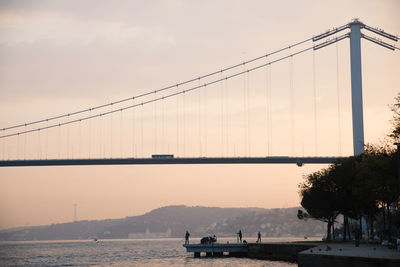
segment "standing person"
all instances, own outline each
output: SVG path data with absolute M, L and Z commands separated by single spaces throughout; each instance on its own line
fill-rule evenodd
M 355 246 L 358 247 L 359 247 L 360 241 L 360 231 L 357 227 L 354 231 L 355 241 Z
M 258 236 L 257 243 L 261 243 L 261 234 L 262 233 L 258 232 Z
M 240 229 L 239 232 L 236 234 L 238 234 L 240 243 L 242 243 L 242 233 Z
M 190 234 L 187 230 L 185 236 L 185 244 L 189 244 L 189 238 Z

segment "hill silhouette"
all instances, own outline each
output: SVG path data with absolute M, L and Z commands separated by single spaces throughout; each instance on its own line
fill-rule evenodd
M 190 207 L 181 205 L 179 206 L 167 206 L 156 209 L 142 215 L 126 217 L 121 219 L 116 219 L 81 221 L 40 226 L 5 230 L 0 232 L 0 240 L 6 241 L 19 240 L 68 240 L 98 238 L 102 239 L 121 238 L 148 238 L 171 237 L 183 237 L 186 230 L 190 231 L 192 237 L 199 237 L 212 234 L 219 236 L 235 236 L 236 230 L 241 229 L 245 235 L 254 236 L 260 230 L 265 237 L 296 236 L 306 235 L 310 236 L 323 235 L 326 226 L 320 222 L 310 220 L 306 222 L 298 220 L 296 215 L 299 208 L 270 209 L 254 208 L 227 208 L 194 206 Z

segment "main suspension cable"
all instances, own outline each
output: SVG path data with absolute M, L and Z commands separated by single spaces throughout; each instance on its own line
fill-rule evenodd
M 312 40 L 312 37 L 302 41 L 266 54 L 243 62 L 220 70 L 216 71 L 194 78 L 159 89 L 134 96 L 116 101 L 101 105 L 77 111 L 56 116 L 48 118 L 15 125 L 3 128 L 0 128 L 0 132 L 8 130 L 32 125 L 49 121 L 68 117 L 87 112 L 99 109 L 129 101 L 135 99 L 144 97 L 153 94 L 191 83 L 199 80 L 213 76 L 236 68 L 259 60 L 273 55 L 302 44 Z
M 16 133 L 9 134 L 0 136 L 0 138 L 5 138 L 33 132 L 52 128 L 70 124 L 87 120 L 95 118 L 102 116 L 109 115 L 121 111 L 141 106 L 165 99 L 173 97 L 178 95 L 187 93 L 200 88 L 208 86 L 213 84 L 245 74 L 278 62 L 283 60 L 297 55 L 313 49 L 313 45 L 297 52 L 274 60 L 251 68 L 225 77 L 221 78 L 187 89 L 156 98 L 152 99 L 139 103 L 112 110 L 106 112 L 93 115 L 73 120 L 69 120 L 65 122 L 61 123 L 54 124 L 47 126 L 33 129 Z M 112 117 L 111 119 L 110 119 L 112 124 Z M 178 87 L 178 85 L 175 86 Z M 112 131 L 112 129 L 109 130 Z

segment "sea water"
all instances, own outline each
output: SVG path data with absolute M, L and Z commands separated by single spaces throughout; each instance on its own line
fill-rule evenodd
M 182 239 L 126 239 L 122 240 L 101 240 L 96 243 L 90 240 L 66 241 L 43 241 L 9 242 L 0 242 L 0 266 L 157 266 L 256 266 L 297 266 L 297 264 L 280 261 L 272 261 L 232 257 L 212 258 L 208 257 L 194 258 L 192 253 L 187 253 L 185 248 L 182 245 Z M 271 241 L 293 241 L 275 239 Z M 226 243 L 226 240 L 219 241 Z

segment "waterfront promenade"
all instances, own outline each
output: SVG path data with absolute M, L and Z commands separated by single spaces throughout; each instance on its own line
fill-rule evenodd
M 361 244 L 356 248 L 353 242 L 343 243 L 300 242 L 273 242 L 269 243 L 227 244 L 222 243 L 208 244 L 207 245 L 197 244 L 184 245 L 188 252 L 194 252 L 194 257 L 199 257 L 203 252 L 205 256 L 220 257 L 226 255 L 272 260 L 279 260 L 297 262 L 299 267 L 323 266 L 325 267 L 342 266 L 356 267 L 383 266 L 400 266 L 400 252 L 378 244 Z
M 360 244 L 359 247 L 355 247 L 354 243 L 319 243 L 317 246 L 298 253 L 297 260 L 299 267 L 324 266 L 324 267 L 343 266 L 355 267 L 362 266 L 400 266 L 400 253 L 394 249 L 389 249 L 388 247 L 377 244 Z

